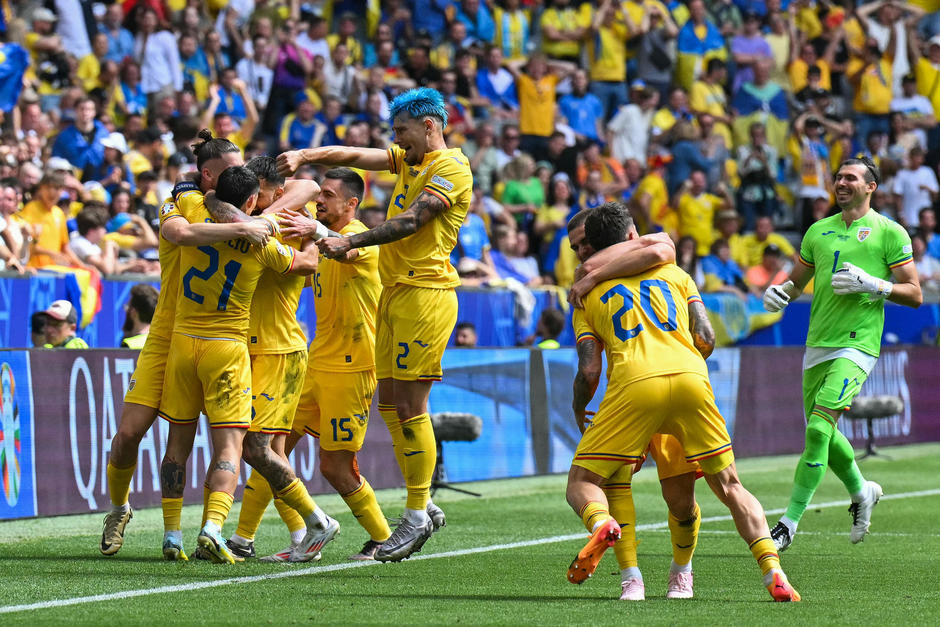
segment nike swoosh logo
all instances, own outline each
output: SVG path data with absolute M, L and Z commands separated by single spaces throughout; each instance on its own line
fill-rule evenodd
M 685 549 L 689 548 L 693 546 L 692 544 L 686 545 L 676 544 L 677 548 L 684 549 Z
M 422 450 L 414 450 L 416 451 L 407 452 L 403 452 L 403 455 L 407 457 L 414 455 L 425 452 Z
M 806 465 L 811 468 L 820 467 L 824 465 L 823 463 L 811 463 L 807 462 Z

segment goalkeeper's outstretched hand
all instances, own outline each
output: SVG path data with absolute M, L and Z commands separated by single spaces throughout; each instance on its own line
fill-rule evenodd
M 787 281 L 780 285 L 772 285 L 767 288 L 763 297 L 763 307 L 769 312 L 773 313 L 781 311 L 789 304 L 790 298 L 788 291 L 794 287 L 793 281 Z
M 860 268 L 848 262 L 844 262 L 841 269 L 832 275 L 831 284 L 834 293 L 838 295 L 857 294 L 870 294 L 880 298 L 890 296 L 892 289 L 892 283 L 872 276 Z

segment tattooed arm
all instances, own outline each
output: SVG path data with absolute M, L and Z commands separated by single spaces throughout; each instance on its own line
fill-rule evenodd
M 574 380 L 573 389 L 573 401 L 572 406 L 579 429 L 583 433 L 585 428 L 586 418 L 586 406 L 594 396 L 600 377 L 602 366 L 601 352 L 599 343 L 592 338 L 586 337 L 577 344 L 578 364 L 578 371 Z
M 707 359 L 715 348 L 715 334 L 712 326 L 708 318 L 705 306 L 701 301 L 694 301 L 688 305 L 688 309 L 690 325 L 690 329 L 695 347 L 699 351 L 703 357 Z
M 344 256 L 349 249 L 384 244 L 402 239 L 415 233 L 434 218 L 445 211 L 447 207 L 441 199 L 427 192 L 422 192 L 406 211 L 390 218 L 380 225 L 367 231 L 355 234 L 346 238 L 325 238 L 317 241 L 320 252 L 329 258 L 334 259 Z

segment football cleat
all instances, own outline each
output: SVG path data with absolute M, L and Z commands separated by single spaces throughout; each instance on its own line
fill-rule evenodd
M 204 561 L 211 561 L 211 558 L 208 552 L 201 546 L 197 546 L 193 553 L 193 558 L 197 560 Z
M 167 561 L 188 561 L 188 558 L 183 549 L 181 541 L 179 538 L 167 533 L 165 535 L 162 549 L 164 559 Z
M 355 554 L 349 556 L 348 560 L 355 561 L 368 561 L 375 560 L 375 553 L 383 544 L 370 539 L 363 546 L 361 551 Z
M 243 561 L 247 559 L 251 559 L 256 557 L 253 541 L 250 541 L 246 546 L 233 541 L 232 539 L 226 540 L 226 543 L 228 548 L 236 561 Z
M 780 520 L 771 531 L 771 537 L 775 545 L 776 549 L 780 552 L 784 551 L 792 544 L 793 538 L 789 528 Z
M 308 524 L 306 533 L 303 539 L 298 543 L 292 547 L 292 551 L 289 562 L 304 562 L 311 561 L 313 555 L 317 553 L 340 532 L 340 526 L 339 522 L 326 515 L 326 526 L 324 527 Z
M 772 597 L 775 602 L 797 602 L 801 600 L 801 596 L 791 585 L 783 572 L 778 570 L 775 570 L 770 573 L 770 582 L 766 586 Z
M 205 550 L 211 562 L 221 564 L 234 564 L 235 560 L 234 556 L 228 547 L 226 541 L 219 532 L 211 530 L 204 526 L 197 539 L 199 546 Z
M 852 528 L 850 534 L 850 542 L 855 543 L 863 542 L 864 538 L 869 532 L 872 510 L 883 495 L 883 491 L 880 485 L 872 481 L 867 481 L 863 489 L 863 497 L 861 501 L 852 503 L 849 508 L 849 512 L 852 514 L 853 522 Z
M 270 563 L 299 563 L 317 561 L 321 560 L 321 554 L 319 551 L 311 553 L 305 553 L 297 559 L 292 559 L 292 552 L 297 545 L 293 544 L 285 549 L 271 555 L 259 558 L 259 562 Z
M 581 584 L 592 576 L 606 550 L 614 545 L 621 538 L 621 529 L 619 524 L 612 518 L 597 527 L 584 547 L 570 564 L 567 575 L 568 581 L 575 584 Z
M 669 576 L 666 597 L 668 599 L 686 599 L 693 598 L 693 572 L 684 572 L 670 573 Z
M 619 600 L 634 601 L 641 601 L 645 600 L 645 586 L 643 580 L 636 577 L 634 577 L 622 582 L 622 593 Z
M 100 545 L 100 550 L 103 555 L 112 555 L 117 553 L 123 545 L 124 534 L 127 523 L 133 518 L 133 511 L 128 504 L 126 511 L 111 511 L 105 516 L 103 530 Z
M 423 546 L 434 530 L 434 524 L 430 518 L 416 525 L 402 516 L 392 534 L 376 551 L 374 556 L 377 561 L 384 562 L 398 562 L 409 557 L 414 553 L 420 551 Z
M 446 525 L 445 515 L 442 509 L 431 501 L 428 501 L 426 508 L 426 512 L 430 518 L 433 524 L 433 531 L 435 532 Z

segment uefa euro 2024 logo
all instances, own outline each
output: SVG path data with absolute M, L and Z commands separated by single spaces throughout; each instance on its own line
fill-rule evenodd
M 3 485 L 4 495 L 8 504 L 12 507 L 17 503 L 21 486 L 21 471 L 19 461 L 19 455 L 21 451 L 20 420 L 19 412 L 15 399 L 15 381 L 12 369 L 8 363 L 3 363 L 0 367 L 0 475 Z

